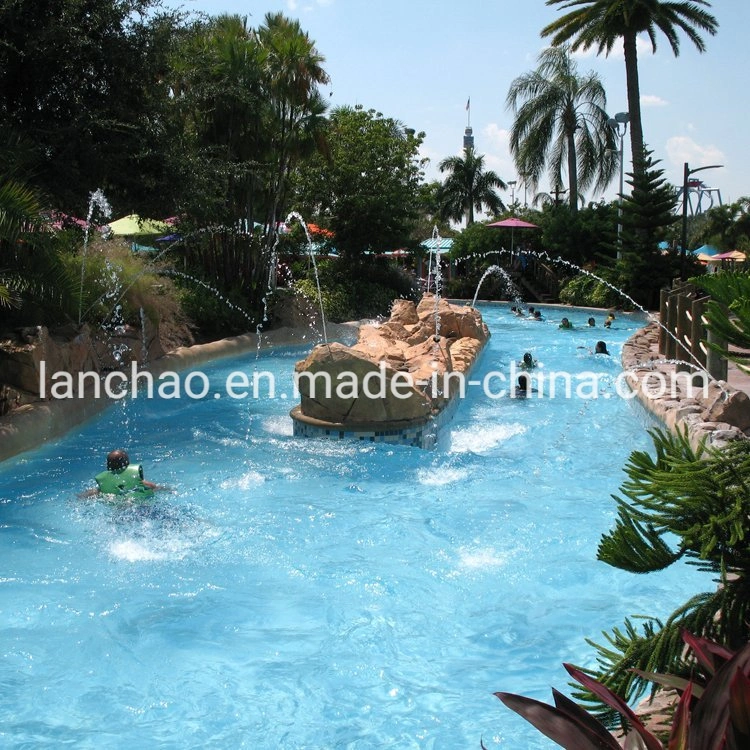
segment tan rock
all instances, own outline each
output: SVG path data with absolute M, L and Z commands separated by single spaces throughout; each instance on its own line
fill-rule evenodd
M 396 299 L 393 303 L 390 316 L 390 322 L 404 326 L 407 325 L 413 325 L 419 322 L 415 303 L 411 301 L 403 299 Z
M 743 391 L 733 391 L 729 393 L 723 392 L 716 396 L 702 415 L 703 421 L 724 422 L 738 428 L 741 432 L 750 428 L 750 397 Z

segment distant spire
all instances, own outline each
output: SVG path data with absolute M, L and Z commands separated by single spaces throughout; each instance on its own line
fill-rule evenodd
M 474 142 L 473 131 L 471 127 L 470 120 L 470 97 L 469 97 L 466 104 L 467 118 L 467 126 L 465 130 L 463 141 L 463 146 L 464 150 L 474 149 Z

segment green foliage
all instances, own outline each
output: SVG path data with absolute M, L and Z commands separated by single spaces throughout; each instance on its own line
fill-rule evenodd
M 581 274 L 567 281 L 560 291 L 559 296 L 560 302 L 576 306 L 607 308 L 611 307 L 622 306 L 626 301 L 623 296 L 606 284 L 587 275 Z
M 541 241 L 544 248 L 553 257 L 559 257 L 580 266 L 588 263 L 604 261 L 614 258 L 617 220 L 616 208 L 610 204 L 594 203 L 584 207 L 574 214 L 564 205 L 547 204 L 534 223 L 538 223 L 542 229 Z
M 335 245 L 340 254 L 356 258 L 366 251 L 380 252 L 408 245 L 422 205 L 418 188 L 422 175 L 422 162 L 417 153 L 425 134 L 418 134 L 376 111 L 358 107 L 340 107 L 332 111 L 327 138 L 330 157 L 315 156 L 299 171 L 296 196 L 305 216 L 326 216 L 325 225 L 333 231 Z
M 484 156 L 476 154 L 472 148 L 464 150 L 463 156 L 453 156 L 440 161 L 439 168 L 441 173 L 448 172 L 445 182 L 439 187 L 436 198 L 439 206 L 439 215 L 442 220 L 460 222 L 466 219 L 468 227 L 474 223 L 474 211 L 481 212 L 486 208 L 491 215 L 496 215 L 506 208 L 496 191 L 497 188 L 506 189 L 506 185 L 494 171 L 484 169 Z
M 622 41 L 626 73 L 628 110 L 630 118 L 631 150 L 635 174 L 642 174 L 645 169 L 645 152 L 641 112 L 638 66 L 637 39 L 640 34 L 648 34 L 654 53 L 657 48 L 657 29 L 664 34 L 675 56 L 679 54 L 680 39 L 678 31 L 683 31 L 700 52 L 705 51 L 705 44 L 698 31 L 704 31 L 714 36 L 718 28 L 718 21 L 700 6 L 711 6 L 706 0 L 667 2 L 663 0 L 631 0 L 627 2 L 602 0 L 547 0 L 547 5 L 570 10 L 543 28 L 541 33 L 543 37 L 551 37 L 551 43 L 555 46 L 570 44 L 573 52 L 594 48 L 598 54 L 610 54 L 615 46 Z
M 658 308 L 659 289 L 670 286 L 672 279 L 681 273 L 681 256 L 674 250 L 662 251 L 658 244 L 666 235 L 669 227 L 675 223 L 676 190 L 663 178 L 663 170 L 657 168 L 658 161 L 654 161 L 650 151 L 645 151 L 644 172 L 630 174 L 627 182 L 632 186 L 631 193 L 624 198 L 622 206 L 622 256 L 618 264 L 618 282 L 640 304 L 648 309 Z
M 744 197 L 733 203 L 713 207 L 701 214 L 688 218 L 688 247 L 699 247 L 705 243 L 716 247 L 721 251 L 729 251 L 737 249 L 743 251 L 750 251 L 750 198 Z
M 416 292 L 413 286 L 413 280 L 393 263 L 379 259 L 365 259 L 348 261 L 341 259 L 321 262 L 318 267 L 324 309 L 327 321 L 338 322 L 388 315 L 394 298 L 416 299 Z M 295 290 L 303 295 L 317 307 L 319 303 L 317 287 L 312 271 L 308 270 L 305 277 L 294 283 Z M 296 274 L 302 269 L 297 265 Z
M 538 69 L 513 80 L 505 101 L 515 114 L 510 139 L 510 148 L 519 174 L 526 175 L 532 184 L 538 184 L 545 170 L 553 187 L 568 184 L 570 213 L 578 212 L 579 191 L 591 187 L 597 192 L 606 188 L 616 174 L 619 165 L 615 132 L 609 125 L 606 110 L 606 94 L 600 77 L 593 73 L 581 76 L 569 48 L 564 46 L 546 48 L 539 56 Z M 563 179 L 564 166 L 567 173 Z
M 715 334 L 725 345 L 709 344 L 713 348 L 746 372 L 750 373 L 750 367 L 745 359 L 729 349 L 729 345 L 750 350 L 750 275 L 746 272 L 738 273 L 722 272 L 690 279 L 705 290 L 711 297 L 706 310 L 707 328 Z
M 165 64 L 178 14 L 159 12 L 157 0 L 87 0 L 59 0 L 53 3 L 19 0 L 0 5 L 0 131 L 23 133 L 33 151 L 34 180 L 44 193 L 55 198 L 55 207 L 75 213 L 84 211 L 83 200 L 93 186 L 105 187 L 133 211 L 148 203 L 153 208 L 169 190 L 169 183 L 163 183 L 154 191 L 148 189 L 164 178 L 160 146 L 165 143 L 161 105 L 168 94 L 162 83 Z
M 597 649 L 598 679 L 628 701 L 634 700 L 645 690 L 646 680 L 633 670 L 685 674 L 680 636 L 681 628 L 736 649 L 750 639 L 750 544 L 750 442 L 737 441 L 720 450 L 703 447 L 692 449 L 687 436 L 653 431 L 655 457 L 644 451 L 633 452 L 625 468 L 628 479 L 621 486 L 622 497 L 615 497 L 619 515 L 613 530 L 602 538 L 598 552 L 599 559 L 618 568 L 641 574 L 658 570 L 682 559 L 712 574 L 721 585 L 718 590 L 697 595 L 681 606 L 663 623 L 647 618 L 639 631 L 628 619 L 624 628 L 605 635 L 606 645 L 591 643 Z M 581 699 L 593 700 L 592 694 L 580 694 Z

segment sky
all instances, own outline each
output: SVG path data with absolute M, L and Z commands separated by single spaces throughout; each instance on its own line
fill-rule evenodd
M 239 0 L 166 0 L 167 6 L 214 15 L 230 13 L 246 16 L 251 27 L 261 25 L 267 12 L 280 12 L 299 21 L 325 59 L 324 67 L 332 81 L 322 89 L 332 107 L 360 104 L 426 134 L 421 154 L 429 160 L 426 179 L 442 179 L 437 166 L 442 159 L 462 152 L 464 130 L 471 121 L 477 154 L 485 155 L 485 164 L 506 182 L 516 180 L 516 187 L 503 193 L 503 198 L 531 202 L 531 191 L 525 193 L 507 146 L 514 115 L 504 104 L 512 80 L 537 68 L 537 57 L 547 44 L 539 31 L 562 14 L 558 6 L 548 7 L 544 0 Z M 750 0 L 712 0 L 709 11 L 718 19 L 719 31 L 714 37 L 703 35 L 707 49 L 702 55 L 684 35 L 680 35 L 680 57 L 675 58 L 664 36 L 658 37 L 655 55 L 647 39 L 638 41 L 643 137 L 671 183 L 682 186 L 685 162 L 691 169 L 711 165 L 724 165 L 695 175 L 716 192 L 710 194 L 715 202 L 730 203 L 750 194 L 750 92 L 747 81 L 750 58 Z M 607 108 L 610 114 L 627 111 L 624 61 L 620 48 L 605 59 L 590 52 L 576 54 L 580 73 L 596 72 L 601 78 L 607 94 Z M 586 200 L 615 199 L 619 188 L 617 177 L 603 195 L 586 194 Z M 629 132 L 624 139 L 625 174 L 630 170 Z M 546 179 L 539 189 L 548 190 Z

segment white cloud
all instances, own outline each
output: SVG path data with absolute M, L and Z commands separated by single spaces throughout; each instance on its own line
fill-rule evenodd
M 488 148 L 478 149 L 485 154 L 485 163 L 487 168 L 495 171 L 504 181 L 513 180 L 516 176 L 516 169 L 509 148 L 510 131 L 501 127 L 495 123 L 490 123 L 482 129 L 482 136 Z
M 658 96 L 654 95 L 641 95 L 640 102 L 642 107 L 657 107 L 666 106 L 670 103 L 668 101 Z
M 675 166 L 689 163 L 693 168 L 724 163 L 726 158 L 723 152 L 718 148 L 712 145 L 702 146 L 686 136 L 676 136 L 668 139 L 666 146 L 667 154 L 670 161 Z

